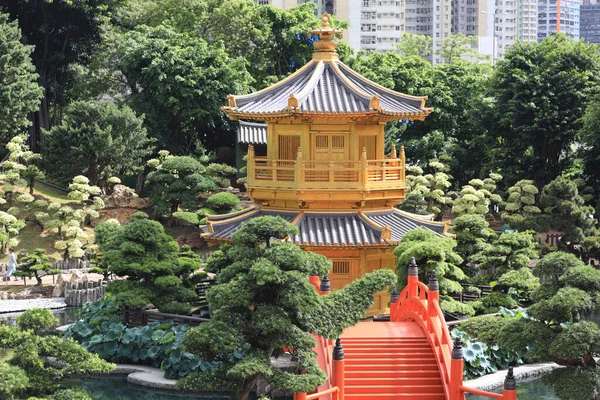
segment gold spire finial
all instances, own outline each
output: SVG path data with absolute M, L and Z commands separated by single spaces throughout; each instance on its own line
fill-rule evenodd
M 309 33 L 314 34 L 318 36 L 320 40 L 312 43 L 317 50 L 317 52 L 335 52 L 335 48 L 337 47 L 337 43 L 332 40 L 335 35 L 342 35 L 343 31 L 331 28 L 330 23 L 330 17 L 328 13 L 324 12 L 321 17 L 322 25 L 320 29 L 310 30 Z

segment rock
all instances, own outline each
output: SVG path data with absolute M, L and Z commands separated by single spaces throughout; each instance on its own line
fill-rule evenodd
M 178 243 L 181 246 L 185 245 L 189 245 L 192 249 L 197 249 L 205 247 L 205 240 L 201 237 L 199 232 L 185 235 L 181 235 L 175 239 Z
M 0 300 L 7 300 L 9 297 L 7 292 L 3 291 L 1 291 L 0 294 Z
M 104 198 L 105 208 L 128 208 L 143 209 L 147 208 L 151 206 L 149 199 L 145 198 L 140 198 L 134 191 L 127 187 L 123 185 L 114 185 L 113 191 L 111 195 Z
M 59 274 L 56 283 L 52 291 L 51 297 L 64 297 L 64 294 L 66 283 L 62 274 Z
M 71 276 L 70 280 L 68 281 L 71 283 L 77 283 L 81 281 L 83 279 L 84 275 L 83 273 L 78 271 L 74 271 Z

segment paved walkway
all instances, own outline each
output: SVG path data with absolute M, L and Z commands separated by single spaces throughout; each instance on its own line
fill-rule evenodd
M 13 300 L 4 300 L 0 301 L 0 313 L 9 313 L 20 312 L 28 310 L 34 308 L 57 309 L 63 308 L 67 306 L 63 298 L 39 298 L 37 299 Z

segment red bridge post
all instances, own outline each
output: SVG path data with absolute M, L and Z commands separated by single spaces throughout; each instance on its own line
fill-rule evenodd
M 463 358 L 463 352 L 462 345 L 459 339 L 456 339 L 453 347 L 451 360 L 450 377 L 450 400 L 464 400 L 464 395 L 461 388 L 463 385 L 464 363 Z
M 320 292 L 320 280 L 318 275 L 310 275 L 309 278 L 309 283 L 318 291 L 316 292 Z
M 513 372 L 513 367 L 509 367 L 509 369 L 506 377 L 504 383 L 503 396 L 503 400 L 517 400 L 516 391 L 516 381 Z
M 344 400 L 345 388 L 345 368 L 344 353 L 343 348 L 341 344 L 341 340 L 338 338 L 336 341 L 333 351 L 332 358 L 332 373 L 333 377 L 332 386 L 336 386 L 339 388 L 338 395 L 338 400 Z
M 397 286 L 394 286 L 391 294 L 390 303 L 390 321 L 394 322 L 395 321 L 396 321 L 398 309 L 399 307 L 399 295 L 398 291 Z
M 321 295 L 327 295 L 331 293 L 331 288 L 330 281 L 328 275 L 325 275 L 321 281 L 319 291 Z
M 419 282 L 418 273 L 418 269 L 415 258 L 413 257 L 409 265 L 408 272 L 408 284 L 407 282 L 408 290 L 408 294 L 409 298 L 418 298 L 418 280 Z

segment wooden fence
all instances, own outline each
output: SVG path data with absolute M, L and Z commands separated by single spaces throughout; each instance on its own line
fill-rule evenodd
M 211 319 L 180 315 L 175 314 L 161 313 L 156 311 L 143 309 L 136 309 L 125 307 L 123 309 L 123 316 L 124 324 L 129 327 L 144 326 L 154 322 L 172 321 L 176 325 L 185 324 L 193 326 L 196 326 L 202 323 L 211 321 L 209 320 Z

